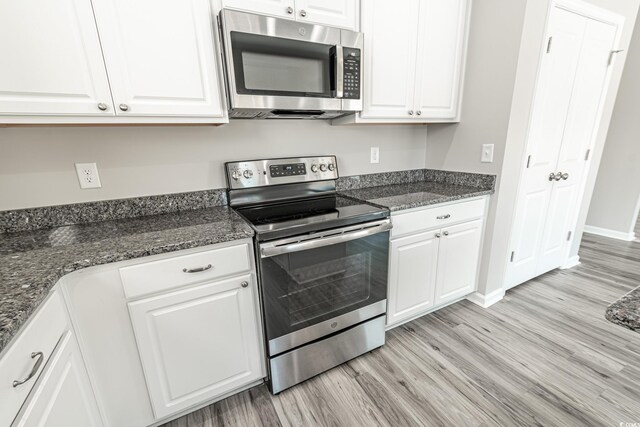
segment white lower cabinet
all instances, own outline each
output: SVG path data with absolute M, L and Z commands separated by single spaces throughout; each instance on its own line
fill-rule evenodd
M 483 231 L 486 198 L 421 209 L 392 215 L 392 222 L 402 226 L 397 227 L 396 235 L 392 234 L 390 249 L 389 286 L 388 294 L 387 327 L 393 327 L 461 298 L 475 291 Z M 426 223 L 431 225 L 434 221 L 442 221 L 441 226 L 424 229 Z
M 98 427 L 103 425 L 94 396 L 75 337 L 69 330 L 61 339 L 58 346 L 30 397 L 25 406 L 12 425 L 13 427 L 32 426 Z
M 255 301 L 256 286 L 251 273 L 223 280 L 210 282 L 129 303 L 129 309 L 151 401 L 156 418 L 161 418 L 215 398 L 263 377 L 263 368 L 259 332 L 259 321 Z

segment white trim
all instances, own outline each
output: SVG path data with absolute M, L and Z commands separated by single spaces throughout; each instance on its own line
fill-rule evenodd
M 624 232 L 598 227 L 587 225 L 585 225 L 584 230 L 585 233 L 597 235 L 610 238 L 626 241 L 635 241 L 635 233 L 633 232 L 626 233 Z
M 503 299 L 505 295 L 505 290 L 501 288 L 494 291 L 486 295 L 479 292 L 475 292 L 467 296 L 466 299 L 471 302 L 484 308 L 487 308 Z
M 579 260 L 580 259 L 578 255 L 575 255 L 575 256 L 568 258 L 564 264 L 559 267 L 560 270 L 569 269 L 575 267 L 581 264 Z

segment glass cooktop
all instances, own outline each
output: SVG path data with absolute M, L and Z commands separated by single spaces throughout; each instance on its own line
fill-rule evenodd
M 260 240 L 265 240 L 326 229 L 384 218 L 389 216 L 389 211 L 385 208 L 380 207 L 363 202 L 336 195 L 322 197 L 299 199 L 291 201 L 235 209 L 237 212 L 250 222 L 258 234 Z

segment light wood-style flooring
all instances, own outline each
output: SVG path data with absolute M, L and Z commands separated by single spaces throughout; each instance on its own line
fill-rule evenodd
M 582 264 L 570 270 L 557 270 L 512 289 L 502 301 L 485 310 L 465 300 L 388 332 L 385 346 L 273 397 L 263 385 L 209 406 L 168 424 L 172 427 L 221 426 L 395 426 L 415 425 L 452 426 L 532 425 L 551 426 L 617 426 L 621 423 L 640 423 L 640 335 L 603 319 L 606 306 L 640 284 L 640 242 L 623 242 L 586 234 L 580 252 Z

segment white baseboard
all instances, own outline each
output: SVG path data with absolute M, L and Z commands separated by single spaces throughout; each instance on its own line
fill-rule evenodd
M 562 265 L 559 268 L 563 270 L 565 269 L 569 269 L 577 266 L 581 264 L 579 260 L 579 255 L 574 255 L 576 256 L 571 257 Z
M 505 289 L 498 289 L 486 295 L 476 292 L 467 296 L 467 300 L 484 308 L 487 308 L 503 299 L 505 293 Z
M 627 233 L 614 230 L 597 227 L 593 226 L 585 225 L 584 230 L 585 233 L 593 234 L 605 237 L 621 240 L 627 241 L 631 241 L 635 240 L 635 233 L 631 232 Z

